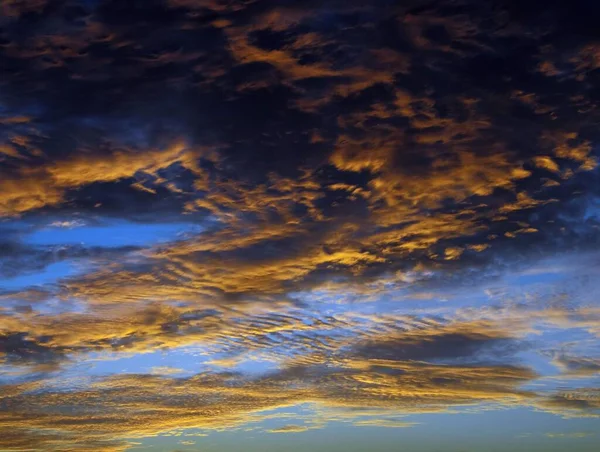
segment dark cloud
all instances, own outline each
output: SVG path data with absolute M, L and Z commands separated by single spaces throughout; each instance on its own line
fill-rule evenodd
M 563 80 L 535 70 L 543 60 L 553 32 L 570 35 L 574 54 L 587 42 L 566 22 L 562 23 L 563 8 L 557 4 L 547 8 L 536 29 L 527 28 L 532 18 L 510 2 L 415 2 L 401 6 L 383 1 L 366 6 L 358 2 L 343 3 L 274 5 L 268 2 L 247 2 L 234 8 L 218 2 L 153 2 L 142 7 L 133 2 L 106 1 L 83 6 L 72 2 L 31 2 L 31 6 L 11 6 L 5 19 L 4 36 L 5 105 L 33 111 L 30 133 L 37 133 L 38 162 L 11 162 L 13 176 L 21 181 L 18 198 L 5 201 L 5 212 L 9 214 L 66 204 L 85 211 L 98 204 L 117 211 L 150 209 L 177 212 L 191 199 L 207 196 L 201 191 L 181 193 L 150 181 L 141 184 L 156 193 L 131 189 L 142 166 L 110 177 L 63 181 L 42 161 L 53 160 L 59 167 L 76 158 L 93 167 L 99 163 L 93 154 L 116 152 L 125 144 L 165 146 L 173 139 L 217 147 L 216 169 L 227 179 L 252 184 L 273 182 L 265 177 L 269 172 L 296 178 L 301 167 L 320 172 L 330 163 L 346 172 L 366 171 L 370 176 L 354 189 L 371 190 L 372 215 L 378 217 L 379 205 L 418 201 L 411 192 L 423 190 L 409 180 L 399 186 L 392 174 L 402 179 L 414 173 L 440 190 L 436 198 L 420 198 L 424 208 L 446 211 L 452 206 L 441 201 L 481 204 L 481 193 L 496 198 L 488 210 L 514 203 L 515 195 L 540 189 L 540 176 L 534 166 L 522 171 L 532 157 L 555 152 L 557 140 L 542 141 L 543 134 L 580 134 L 589 140 L 592 109 L 583 114 L 576 98 L 581 95 L 592 105 L 588 80 Z M 150 179 L 184 177 L 187 168 L 176 170 L 177 158 L 165 160 Z M 497 165 L 500 171 L 477 176 L 489 189 L 479 188 L 465 158 L 476 166 Z M 501 234 L 514 231 L 522 207 L 494 224 Z M 575 151 L 581 164 L 587 151 L 565 149 L 557 166 L 564 172 Z M 21 179 L 32 172 L 49 187 L 40 194 Z M 454 188 L 440 181 L 445 172 L 448 179 L 466 178 Z M 388 191 L 382 198 L 373 187 L 384 183 Z M 489 229 L 487 212 L 475 221 Z M 545 191 L 534 196 L 542 201 L 555 198 Z M 29 151 L 11 145 L 11 154 Z M 108 142 L 98 147 L 100 135 Z M 335 214 L 326 205 L 324 215 Z M 567 199 L 572 190 L 559 193 Z
M 456 360 L 473 359 L 480 362 L 492 359 L 498 360 L 509 355 L 506 350 L 502 353 L 502 348 L 508 348 L 510 342 L 508 337 L 493 337 L 475 334 L 471 336 L 463 333 L 445 333 L 415 340 L 409 337 L 404 340 L 383 340 L 371 343 L 367 343 L 358 347 L 354 352 L 359 356 L 375 359 L 396 360 L 410 360 L 440 362 Z
M 30 365 L 32 364 L 41 366 L 46 365 L 48 369 L 54 368 L 54 366 L 66 358 L 60 348 L 44 345 L 52 339 L 48 337 L 29 338 L 27 333 L 14 333 L 6 335 L 0 335 L 0 363 L 14 365 Z
M 0 278 L 33 274 L 56 262 L 75 261 L 79 271 L 41 287 L 27 287 L 0 293 L 0 349 L 4 363 L 64 364 L 65 356 L 80 358 L 93 351 L 135 353 L 201 343 L 225 354 L 232 363 L 244 352 L 260 350 L 288 367 L 251 382 L 235 374 L 197 375 L 180 386 L 173 380 L 145 376 L 104 380 L 87 392 L 9 395 L 12 405 L 34 406 L 32 413 L 10 409 L 0 398 L 0 448 L 61 450 L 64 445 L 94 450 L 127 448 L 120 439 L 164 431 L 177 425 L 226 427 L 247 420 L 249 412 L 309 401 L 354 408 L 399 406 L 406 411 L 492 401 L 524 403 L 539 397 L 518 387 L 536 377 L 515 356 L 528 347 L 522 336 L 537 322 L 598 333 L 596 310 L 532 309 L 530 323 L 513 315 L 510 334 L 495 321 L 478 323 L 433 316 L 362 321 L 310 313 L 304 295 L 351 293 L 355 298 L 372 299 L 393 290 L 467 287 L 538 258 L 562 252 L 594 249 L 599 244 L 598 105 L 600 98 L 600 36 L 595 22 L 599 7 L 592 1 L 378 1 L 160 0 L 142 1 L 10 0 L 0 8 Z M 124 219 L 138 225 L 187 221 L 203 228 L 167 243 L 138 246 L 29 246 L 25 237 L 52 221 L 101 223 L 108 219 Z M 598 404 L 575 397 L 542 397 L 539 406 L 550 411 L 589 412 Z M 570 376 L 591 376 L 598 368 L 592 359 L 563 357 L 554 362 Z M 114 414 L 103 412 L 99 399 L 118 409 Z M 162 410 L 160 416 L 148 408 L 148 399 Z M 286 431 L 305 428 L 291 423 Z M 96 426 L 79 437 L 93 420 Z
M 145 263 L 120 258 L 135 249 L 110 250 L 72 247 L 59 250 L 26 248 L 12 232 L 3 238 L 1 270 L 4 276 L 42 268 L 50 262 L 70 258 L 115 261 L 108 271 L 97 270 L 62 281 L 59 296 L 103 303 L 110 299 L 147 300 L 160 293 L 165 301 L 196 300 L 199 293 L 216 300 L 270 299 L 338 280 L 370 281 L 400 271 L 430 269 L 443 282 L 452 274 L 469 275 L 508 260 L 597 244 L 598 218 L 589 211 L 598 193 L 596 162 L 597 44 L 590 24 L 574 27 L 579 13 L 566 12 L 560 1 L 544 5 L 542 13 L 511 1 L 395 2 L 286 2 L 154 1 L 146 4 L 108 0 L 97 2 L 51 1 L 11 2 L 5 7 L 0 34 L 0 129 L 0 216 L 36 220 L 50 214 L 65 220 L 96 215 L 120 217 L 143 222 L 188 220 L 211 224 L 206 233 L 144 252 Z M 587 2 L 575 2 L 573 11 L 595 11 Z

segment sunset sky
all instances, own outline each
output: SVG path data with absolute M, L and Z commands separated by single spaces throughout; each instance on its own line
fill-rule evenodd
M 331 452 L 597 452 L 600 439 L 600 1 L 575 0 L 0 0 L 0 451 Z

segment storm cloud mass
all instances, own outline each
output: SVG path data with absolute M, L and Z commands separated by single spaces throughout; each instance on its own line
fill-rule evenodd
M 202 442 L 203 436 L 257 431 L 269 437 L 309 436 L 339 425 L 396 432 L 396 439 L 441 415 L 454 416 L 512 410 L 543 420 L 569 418 L 584 430 L 557 431 L 554 420 L 542 432 L 517 431 L 550 450 L 573 440 L 582 451 L 592 451 L 599 438 L 586 432 L 600 414 L 600 305 L 597 300 L 600 232 L 600 180 L 598 154 L 600 111 L 600 5 L 593 1 L 433 0 L 283 0 L 3 0 L 0 4 L 0 450 L 146 450 L 154 438 L 179 434 L 164 450 L 230 450 Z M 283 450 L 269 439 L 259 450 Z M 435 451 L 420 435 L 421 450 Z

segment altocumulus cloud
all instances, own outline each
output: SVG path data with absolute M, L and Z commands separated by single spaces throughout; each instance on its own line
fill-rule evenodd
M 580 0 L 561 2 L 474 1 L 312 1 L 302 2 L 191 0 L 120 1 L 12 0 L 0 5 L 0 277 L 14 277 L 47 271 L 51 263 L 70 262 L 78 270 L 45 284 L 0 288 L 0 366 L 27 378 L 0 382 L 0 447 L 9 450 L 126 450 L 135 440 L 179 428 L 225 429 L 268 418 L 266 411 L 308 403 L 319 417 L 314 425 L 289 423 L 273 432 L 299 432 L 345 416 L 358 426 L 409 427 L 398 416 L 473 406 L 526 406 L 569 417 L 598 416 L 598 393 L 586 379 L 598 375 L 598 358 L 588 349 L 571 351 L 543 350 L 564 378 L 580 382 L 570 391 L 530 389 L 540 373 L 519 356 L 539 346 L 532 337 L 550 330 L 578 334 L 592 342 L 600 336 L 600 313 L 596 304 L 576 298 L 594 288 L 583 268 L 566 283 L 570 296 L 529 291 L 520 298 L 483 296 L 472 305 L 432 306 L 410 314 L 388 301 L 418 298 L 433 303 L 465 287 L 500 278 L 506 268 L 567 250 L 576 259 L 599 244 L 597 155 L 600 58 L 596 22 L 599 6 Z M 140 228 L 156 223 L 195 223 L 199 228 L 166 242 L 118 246 L 27 243 L 26 235 L 47 223 L 60 227 L 101 223 L 124 219 Z M 97 354 L 114 358 L 194 347 L 216 354 L 210 371 L 182 369 L 187 377 L 177 378 L 178 367 L 151 366 L 150 374 L 98 376 L 67 392 L 60 382 L 61 373 Z M 248 375 L 237 367 L 251 353 L 272 364 L 269 371 Z M 376 314 L 362 306 L 370 302 L 386 308 Z M 363 419 L 371 409 L 380 414 L 379 419 Z M 590 269 L 597 269 L 598 259 L 586 257 Z

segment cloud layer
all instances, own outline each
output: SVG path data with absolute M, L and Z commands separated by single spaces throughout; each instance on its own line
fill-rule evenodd
M 597 161 L 600 43 L 595 21 L 600 7 L 585 1 L 558 2 L 474 1 L 275 1 L 167 0 L 131 1 L 13 0 L 0 5 L 0 448 L 10 450 L 125 450 L 131 441 L 179 428 L 223 429 L 268 419 L 267 410 L 310 404 L 320 414 L 313 424 L 294 419 L 270 432 L 306 432 L 343 418 L 360 426 L 410 427 L 404 415 L 496 406 L 523 406 L 568 417 L 598 416 L 597 376 L 600 365 L 594 347 L 600 335 L 600 311 L 594 294 L 599 224 Z M 117 361 L 146 355 L 149 369 L 96 375 L 77 367 L 92 359 Z M 106 243 L 66 243 L 52 231 L 93 228 L 107 230 Z M 202 363 L 192 369 L 152 362 L 155 353 L 173 354 L 201 350 Z M 127 238 L 123 223 L 141 232 L 160 224 L 183 229 L 167 239 L 149 233 L 147 243 Z M 548 377 L 573 385 L 567 390 L 538 384 Z M 71 371 L 87 375 L 79 387 L 63 381 Z M 51 244 L 37 244 L 30 238 L 41 232 L 57 239 Z M 266 366 L 259 372 L 245 368 L 251 360 Z M 535 364 L 541 355 L 553 373 Z

